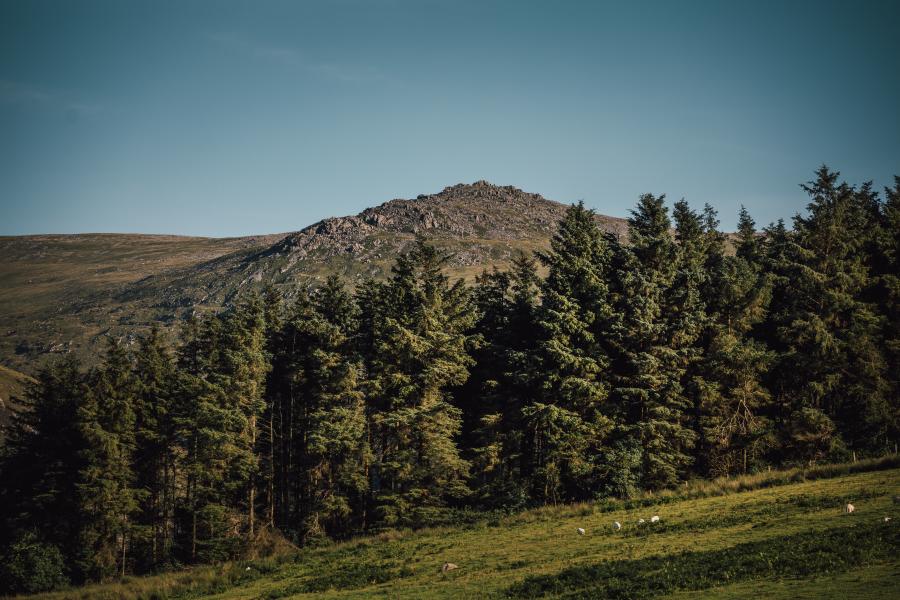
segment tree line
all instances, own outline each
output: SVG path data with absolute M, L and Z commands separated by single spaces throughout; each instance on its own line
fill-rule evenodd
M 693 209 L 682 199 L 669 212 L 664 196 L 642 195 L 631 213 L 626 241 L 599 229 L 594 213 L 579 203 L 568 209 L 547 251 L 517 258 L 510 270 L 484 272 L 471 287 L 443 274 L 449 256 L 421 239 L 397 260 L 387 281 L 368 280 L 351 291 L 335 276 L 314 290 L 248 292 L 225 312 L 190 318 L 173 347 L 156 327 L 134 346 L 111 338 L 103 364 L 87 371 L 70 359 L 47 365 L 29 390 L 0 456 L 0 534 L 9 554 L 33 548 L 77 583 L 236 557 L 275 530 L 299 545 L 390 527 L 415 526 L 451 519 L 461 509 L 503 509 L 641 493 L 671 487 L 689 478 L 739 474 L 777 466 L 878 454 L 894 450 L 900 434 L 900 178 L 881 196 L 870 183 L 852 187 L 824 166 L 804 188 L 810 197 L 806 214 L 759 230 L 743 208 L 736 235 L 722 234 L 714 208 Z

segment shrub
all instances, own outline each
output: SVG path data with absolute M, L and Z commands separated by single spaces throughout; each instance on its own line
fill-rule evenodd
M 65 572 L 65 566 L 62 554 L 57 547 L 44 543 L 33 533 L 27 533 L 11 546 L 0 558 L 0 591 L 8 593 L 34 593 L 51 591 L 66 586 L 69 582 Z

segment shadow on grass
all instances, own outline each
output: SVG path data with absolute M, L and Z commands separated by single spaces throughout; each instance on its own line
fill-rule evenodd
M 900 529 L 892 524 L 880 522 L 805 533 L 746 543 L 719 550 L 683 553 L 679 555 L 646 557 L 641 559 L 612 561 L 566 569 L 554 575 L 531 576 L 507 589 L 507 598 L 538 598 L 549 596 L 571 599 L 580 598 L 600 598 L 637 600 L 653 598 L 679 591 L 694 591 L 753 579 L 804 578 L 819 574 L 840 572 L 894 558 L 900 546 Z

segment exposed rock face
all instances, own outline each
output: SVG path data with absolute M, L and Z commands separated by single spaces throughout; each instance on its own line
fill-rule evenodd
M 385 277 L 397 256 L 421 235 L 453 255 L 448 265 L 451 276 L 472 278 L 486 268 L 507 266 L 517 254 L 545 248 L 567 206 L 510 186 L 498 186 L 482 181 L 451 186 L 435 194 L 392 200 L 352 216 L 326 219 L 297 232 L 279 236 L 257 236 L 224 240 L 135 236 L 37 236 L 0 239 L 0 246 L 17 265 L 0 264 L 0 275 L 20 286 L 22 300 L 1 304 L 0 331 L 10 332 L 0 338 L 0 362 L 28 372 L 49 353 L 72 353 L 93 362 L 107 335 L 124 336 L 147 327 L 152 320 L 174 325 L 186 314 L 199 308 L 218 309 L 244 290 L 274 284 L 288 291 L 298 286 L 315 286 L 331 273 L 343 275 L 351 284 L 365 277 Z M 627 226 L 623 219 L 597 216 L 602 228 L 623 235 Z M 45 306 L 29 305 L 27 298 L 48 300 Z M 66 281 L 57 277 L 60 272 L 69 273 Z
M 392 200 L 353 216 L 327 219 L 288 236 L 264 254 L 271 256 L 289 256 L 297 260 L 311 256 L 320 261 L 346 254 L 364 262 L 378 259 L 402 249 L 415 235 L 422 235 L 440 241 L 452 241 L 475 248 L 466 258 L 459 256 L 456 264 L 471 265 L 492 261 L 488 253 L 477 251 L 478 242 L 544 242 L 550 238 L 567 206 L 509 186 L 499 187 L 483 181 L 472 184 L 460 184 L 446 188 L 438 194 L 418 196 L 415 200 L 401 199 Z M 599 216 L 601 226 L 613 232 L 622 233 L 626 230 L 625 220 Z

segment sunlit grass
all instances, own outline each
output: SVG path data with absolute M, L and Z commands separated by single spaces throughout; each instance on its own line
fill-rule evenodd
M 726 562 L 734 560 L 733 548 L 740 545 L 763 552 L 776 551 L 788 538 L 816 543 L 820 535 L 840 536 L 835 529 L 900 525 L 894 498 L 900 491 L 900 459 L 895 456 L 869 461 L 772 472 L 706 482 L 691 482 L 675 490 L 632 499 L 545 507 L 507 516 L 494 515 L 463 526 L 384 531 L 380 534 L 282 554 L 266 559 L 207 567 L 50 594 L 43 598 L 162 599 L 213 597 L 225 599 L 288 598 L 503 598 L 528 578 L 553 578 L 572 569 L 587 569 L 616 560 L 623 572 L 638 572 L 659 560 L 675 560 L 684 553 L 699 553 Z M 841 564 L 845 573 L 869 573 L 869 567 L 883 567 L 896 572 L 900 563 L 875 552 Z M 776 577 L 791 582 L 822 579 L 813 553 L 806 553 L 807 575 L 785 572 Z M 772 585 L 771 578 L 757 570 L 744 573 Z M 444 562 L 457 563 L 460 569 L 444 574 L 439 569 Z M 853 515 L 844 514 L 841 507 L 850 500 L 858 507 Z M 657 525 L 638 524 L 656 513 L 662 518 Z M 737 594 L 747 586 L 739 582 L 731 586 Z M 622 523 L 622 531 L 612 531 L 613 520 Z M 883 523 L 883 517 L 894 515 L 893 525 Z M 576 527 L 586 528 L 586 536 L 577 535 Z M 711 576 L 708 585 L 723 586 Z

